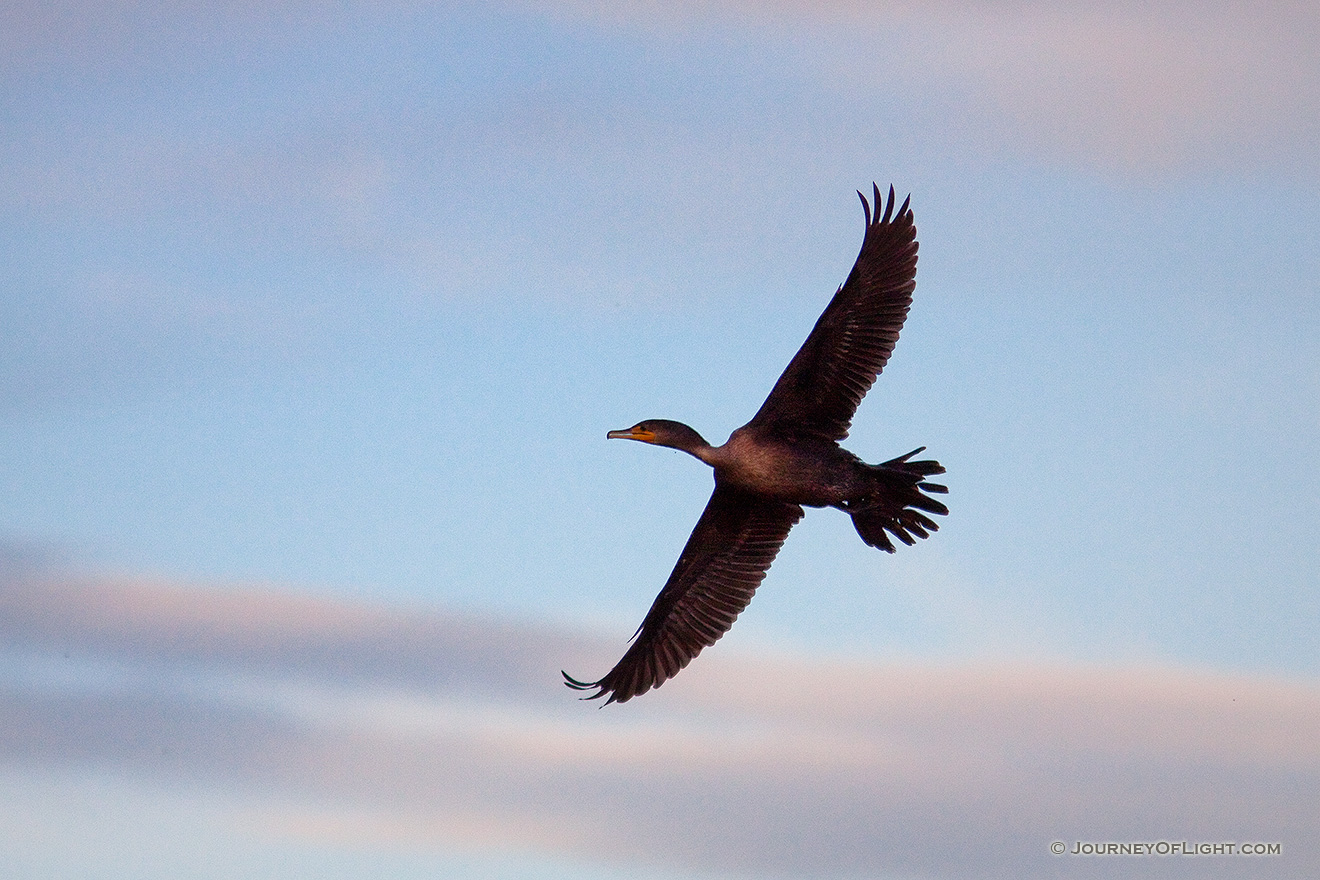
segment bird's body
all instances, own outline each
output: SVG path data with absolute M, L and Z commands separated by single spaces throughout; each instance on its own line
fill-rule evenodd
M 814 438 L 787 438 L 771 436 L 749 424 L 734 431 L 726 443 L 718 447 L 705 446 L 685 450 L 713 467 L 716 484 L 752 493 L 762 497 L 813 507 L 840 506 L 865 494 L 870 485 L 868 467 L 859 458 L 836 443 Z M 645 423 L 652 426 L 658 420 Z
M 893 553 L 892 536 L 909 545 L 939 528 L 926 514 L 946 515 L 947 507 L 927 494 L 948 491 L 924 478 L 945 472 L 939 462 L 910 460 L 922 448 L 879 465 L 869 465 L 841 446 L 854 411 L 888 359 L 910 306 L 916 267 L 915 226 L 906 200 L 895 215 L 893 187 L 882 218 L 880 192 L 875 188 L 876 219 L 863 196 L 867 231 L 855 266 L 755 416 L 720 446 L 711 446 L 690 426 L 664 419 L 647 420 L 625 430 L 608 432 L 610 438 L 632 439 L 685 451 L 714 468 L 715 490 L 674 569 L 635 636 L 633 645 L 609 674 L 592 683 L 564 676 L 571 688 L 596 690 L 592 698 L 609 695 L 607 702 L 622 702 L 663 683 L 729 629 L 760 583 L 792 526 L 803 516 L 802 506 L 839 508 L 849 514 L 865 543 Z

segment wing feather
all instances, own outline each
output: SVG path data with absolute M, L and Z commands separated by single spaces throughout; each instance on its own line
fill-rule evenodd
M 859 191 L 867 221 L 863 243 L 855 265 L 751 422 L 750 426 L 787 436 L 839 440 L 846 438 L 853 415 L 891 355 L 907 315 L 914 291 L 918 244 L 909 198 L 894 212 L 895 195 L 891 186 L 882 216 L 879 187 L 874 187 L 875 213 Z
M 597 689 L 587 700 L 609 695 L 606 703 L 625 701 L 660 685 L 686 666 L 703 648 L 716 643 L 750 601 L 790 531 L 803 514 L 801 506 L 760 498 L 717 485 L 674 569 L 635 636 L 634 643 L 612 670 L 596 682 L 581 682 L 563 673 L 567 684 L 577 690 Z

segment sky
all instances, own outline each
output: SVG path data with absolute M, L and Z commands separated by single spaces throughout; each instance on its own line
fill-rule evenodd
M 1320 90 L 1320 15 L 1308 3 L 502 2 L 491 4 L 16 2 L 0 6 L 0 756 L 0 861 L 30 878 L 433 877 L 688 878 L 1298 877 L 1320 872 L 1320 553 Z M 870 183 L 911 195 L 921 249 L 914 303 L 893 358 L 859 410 L 846 446 L 871 462 L 923 445 L 948 468 L 950 514 L 932 538 L 890 556 L 864 546 L 838 511 L 808 511 L 735 628 L 664 688 L 600 712 L 562 687 L 558 670 L 594 679 L 614 663 L 666 577 L 711 488 L 710 471 L 681 453 L 604 439 L 645 417 L 679 418 L 717 444 L 753 414 L 855 259 Z M 1262 856 L 1053 856 L 1052 842 L 1279 843 Z

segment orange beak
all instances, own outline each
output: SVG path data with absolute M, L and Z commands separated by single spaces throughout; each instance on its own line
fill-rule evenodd
M 636 427 L 622 430 L 612 430 L 607 433 L 607 439 L 630 439 L 645 442 L 653 442 L 655 439 L 655 433 Z

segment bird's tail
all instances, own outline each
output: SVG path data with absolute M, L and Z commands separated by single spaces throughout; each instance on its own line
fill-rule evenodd
M 926 477 L 943 474 L 946 469 L 934 460 L 911 461 L 912 457 L 926 449 L 921 447 L 905 455 L 869 468 L 874 477 L 875 488 L 864 497 L 844 506 L 852 518 L 854 527 L 865 543 L 891 553 L 895 550 L 890 534 L 909 546 L 937 530 L 939 526 L 926 514 L 947 515 L 948 508 L 927 493 L 946 494 L 947 486 L 926 481 Z

